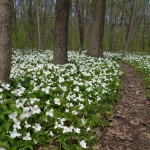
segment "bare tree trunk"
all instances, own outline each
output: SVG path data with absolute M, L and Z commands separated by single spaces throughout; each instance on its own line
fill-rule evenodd
M 14 7 L 14 3 L 13 0 L 11 0 L 12 6 L 12 27 L 15 28 L 16 26 L 16 11 Z
M 106 4 L 106 0 L 95 0 L 94 5 L 94 15 L 93 13 L 94 18 L 92 31 L 90 39 L 90 47 L 87 52 L 88 57 L 89 56 L 96 57 L 103 57 L 103 39 L 104 29 L 105 13 Z
M 78 13 L 78 18 L 79 32 L 80 39 L 79 44 L 79 53 L 80 55 L 83 50 L 84 46 L 84 15 L 83 10 L 84 12 L 83 8 L 84 10 L 83 5 L 83 0 L 81 2 L 81 3 L 80 5 L 78 0 L 76 0 L 76 4 L 77 8 L 76 6 Z
M 142 50 L 144 53 L 145 49 L 145 33 L 146 19 L 145 17 L 146 11 L 147 2 L 144 0 L 143 3 L 143 32 L 142 36 L 143 34 L 142 38 L 142 42 L 143 46 Z
M 136 6 L 137 0 L 134 0 L 132 12 L 130 22 L 127 36 L 126 40 L 125 47 L 122 54 L 123 57 L 126 57 L 128 49 L 131 36 L 133 27 L 134 20 L 136 11 Z
M 28 3 L 29 7 L 28 5 L 28 34 L 29 42 L 32 49 L 34 46 L 33 44 L 35 43 L 32 41 L 33 33 L 32 34 L 33 30 L 32 32 L 33 21 L 31 20 L 33 20 L 32 11 L 32 0 L 29 0 Z
M 11 66 L 11 58 L 12 54 L 11 45 L 12 23 L 12 15 L 11 17 L 12 11 L 12 0 L 0 0 L 0 80 L 3 82 L 8 83 L 9 81 Z
M 110 9 L 109 20 L 109 51 L 113 51 L 113 37 L 114 33 L 113 35 L 114 21 L 114 2 L 112 1 L 110 5 Z
M 42 47 L 42 43 L 41 34 L 40 23 L 40 19 L 39 6 L 39 0 L 37 3 L 37 17 L 38 31 L 38 45 L 39 45 L 38 47 L 41 51 Z
M 113 24 L 113 37 L 112 48 L 115 53 L 117 50 L 117 46 L 118 42 L 117 44 L 118 33 L 117 35 L 118 27 L 118 23 L 117 12 L 117 8 L 114 4 L 113 9 L 114 13 Z
M 55 65 L 59 64 L 63 64 L 68 63 L 68 28 L 69 14 L 71 2 L 70 0 L 57 0 L 56 3 L 56 14 L 55 19 L 54 36 L 54 50 L 53 61 Z

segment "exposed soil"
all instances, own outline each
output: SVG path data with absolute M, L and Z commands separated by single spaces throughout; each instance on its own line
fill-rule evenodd
M 150 102 L 146 97 L 146 95 L 143 86 L 144 86 L 142 78 L 141 78 L 139 73 L 138 73 L 132 68 L 126 65 L 122 64 L 120 64 L 121 68 L 125 71 L 125 75 L 123 83 L 124 87 L 122 92 L 122 96 L 115 109 L 115 111 L 113 115 L 110 119 L 111 124 L 103 133 L 99 133 L 100 144 L 95 147 L 94 150 L 150 150 Z

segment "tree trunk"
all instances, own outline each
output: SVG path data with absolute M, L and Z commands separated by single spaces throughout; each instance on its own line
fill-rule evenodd
M 93 18 L 94 16 L 92 31 L 90 39 L 90 47 L 87 52 L 88 57 L 89 56 L 96 57 L 103 57 L 103 39 L 104 29 L 105 13 L 106 4 L 106 0 L 95 0 L 94 5 L 94 11 Z
M 12 0 L 0 0 L 0 80 L 5 83 L 8 83 L 9 81 L 11 66 L 11 58 L 12 54 L 11 45 L 12 23 L 12 15 L 11 17 L 12 11 Z
M 142 43 L 143 47 L 142 50 L 144 53 L 145 49 L 145 42 L 146 44 L 145 39 L 145 32 L 146 20 L 146 16 L 145 18 L 146 14 L 146 10 L 147 2 L 144 0 L 143 3 L 143 32 L 142 36 L 143 34 L 142 39 Z
M 110 5 L 110 9 L 109 20 L 109 51 L 113 51 L 113 37 L 114 33 L 113 35 L 114 21 L 114 16 L 115 18 L 114 13 L 114 2 L 112 1 Z
M 68 53 L 67 55 L 68 47 L 68 28 L 69 14 L 71 2 L 70 0 L 57 0 L 56 3 L 56 14 L 55 19 L 54 36 L 54 50 L 53 61 L 55 65 L 59 64 L 63 64 L 68 63 Z
M 33 22 L 32 9 L 32 0 L 29 0 L 28 3 L 29 7 L 28 5 L 28 33 L 29 43 L 29 47 L 30 45 L 33 50 L 34 44 L 33 40 L 32 42 L 33 36 L 33 30 L 32 32 Z
M 37 18 L 38 32 L 38 49 L 42 50 L 43 49 L 41 35 L 40 23 L 40 19 L 39 6 L 39 0 L 37 3 Z
M 126 57 L 128 49 L 131 36 L 133 27 L 134 20 L 136 11 L 136 6 L 137 0 L 134 0 L 132 11 L 130 22 L 127 36 L 126 40 L 125 47 L 122 54 L 123 57 Z
M 79 40 L 80 38 L 79 45 L 79 53 L 80 55 L 83 50 L 84 46 L 84 14 L 83 10 L 84 12 L 83 8 L 84 10 L 83 5 L 83 0 L 81 2 L 81 3 L 80 5 L 78 0 L 76 0 L 76 4 L 77 8 L 76 6 L 78 14 L 78 19 L 79 33 Z

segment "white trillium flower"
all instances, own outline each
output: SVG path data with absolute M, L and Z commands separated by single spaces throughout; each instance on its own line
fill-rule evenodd
M 28 118 L 31 116 L 30 108 L 26 107 L 24 109 L 23 107 L 23 112 L 20 116 L 21 119 Z
M 32 114 L 37 114 L 41 113 L 41 111 L 38 107 L 38 105 L 35 105 L 32 109 Z
M 63 133 L 65 133 L 72 132 L 73 128 L 71 127 L 63 126 Z
M 84 107 L 84 105 L 83 104 L 79 104 L 79 108 L 81 111 Z
M 32 126 L 26 122 L 28 121 L 25 121 L 25 127 L 28 128 Z
M 16 89 L 13 91 L 11 91 L 11 94 L 13 94 L 17 96 L 22 96 L 22 94 L 23 94 L 25 90 L 23 89 Z
M 80 129 L 78 128 L 74 128 L 74 130 L 76 133 L 80 133 Z
M 1 86 L 7 90 L 10 90 L 10 84 L 1 84 Z
M 14 138 L 19 137 L 21 136 L 20 132 L 19 134 L 15 128 L 12 133 L 11 131 L 10 134 L 10 138 Z
M 91 130 L 89 126 L 87 129 L 87 131 L 90 131 Z
M 50 101 L 48 100 L 45 102 L 48 106 L 50 103 Z
M 71 107 L 73 107 L 73 104 L 71 103 L 68 105 Z
M 16 121 L 14 125 L 13 126 L 14 129 L 21 129 L 20 122 L 21 121 Z
M 26 136 L 23 137 L 23 140 L 31 140 L 32 138 L 31 139 L 30 134 L 29 131 L 26 135 Z
M 59 83 L 61 83 L 65 81 L 64 78 L 60 77 L 59 78 Z
M 37 140 L 33 139 L 34 143 L 34 144 L 38 144 L 39 142 Z
M 74 89 L 74 91 L 79 92 L 80 91 L 78 86 L 77 85 Z
M 38 101 L 39 103 L 40 100 L 36 98 L 31 98 L 30 101 L 31 104 L 33 105 L 35 101 Z
M 61 104 L 59 99 L 58 98 L 54 98 L 54 102 L 55 104 L 60 105 Z
M 4 89 L 0 88 L 0 92 L 3 92 L 3 90 Z
M 41 127 L 42 129 L 41 125 L 36 123 L 35 126 L 31 126 L 35 129 L 35 132 L 41 131 Z
M 0 150 L 8 150 L 6 148 L 2 147 L 0 147 Z
M 84 116 L 81 120 L 82 124 L 85 125 L 86 123 L 86 119 L 85 121 Z
M 83 139 L 80 143 L 80 146 L 83 148 L 87 148 L 86 143 Z
M 72 114 L 77 115 L 78 113 L 75 109 L 74 111 L 73 109 Z
M 54 135 L 52 131 L 50 131 L 49 133 L 53 138 Z
M 53 111 L 55 110 L 52 109 L 47 112 L 46 113 L 47 116 L 53 117 Z
M 17 108 L 22 107 L 23 107 L 23 104 L 25 103 L 22 103 L 18 100 L 16 100 L 16 106 Z
M 64 121 L 67 121 L 65 120 L 67 119 L 64 118 L 60 119 L 61 126 L 62 125 L 64 125 Z
M 49 94 L 50 86 L 45 87 L 47 88 L 42 88 L 41 90 L 47 94 Z
M 66 109 L 65 112 L 68 113 L 69 111 L 69 109 Z
M 54 129 L 60 128 L 64 128 L 64 126 L 63 126 L 56 121 L 55 124 Z
M 89 104 L 93 103 L 91 102 L 93 101 L 88 99 Z
M 15 122 L 17 122 L 17 118 L 16 118 L 18 114 L 17 113 L 17 112 L 12 113 L 14 114 L 9 115 L 9 119 L 10 118 Z

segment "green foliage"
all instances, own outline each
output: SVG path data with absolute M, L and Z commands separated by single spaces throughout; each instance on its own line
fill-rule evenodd
M 150 55 L 146 54 L 148 53 L 133 52 L 132 54 L 128 54 L 128 56 L 127 57 L 122 59 L 122 58 L 121 54 L 117 53 L 105 53 L 106 57 L 110 57 L 108 58 L 115 60 L 119 61 L 118 60 L 129 65 L 133 67 L 139 72 L 140 72 L 141 75 L 145 82 L 145 85 L 144 86 L 146 90 L 147 94 L 147 98 L 150 99 L 150 75 L 149 77 L 150 73 Z
M 76 52 L 69 52 L 69 64 L 62 66 L 55 66 L 51 64 L 52 60 L 52 51 L 17 51 L 13 51 L 13 57 L 10 84 L 1 84 L 0 89 L 0 120 L 1 124 L 0 129 L 0 146 L 1 146 L 9 150 L 28 149 L 35 149 L 41 145 L 48 144 L 55 146 L 60 150 L 64 149 L 67 150 L 90 148 L 95 144 L 97 138 L 95 133 L 97 129 L 105 129 L 103 128 L 108 125 L 107 119 L 112 115 L 113 107 L 119 98 L 119 94 L 118 91 L 122 88 L 121 83 L 122 76 L 123 74 L 116 62 L 109 59 L 101 59 L 86 57 L 83 53 L 80 57 Z

